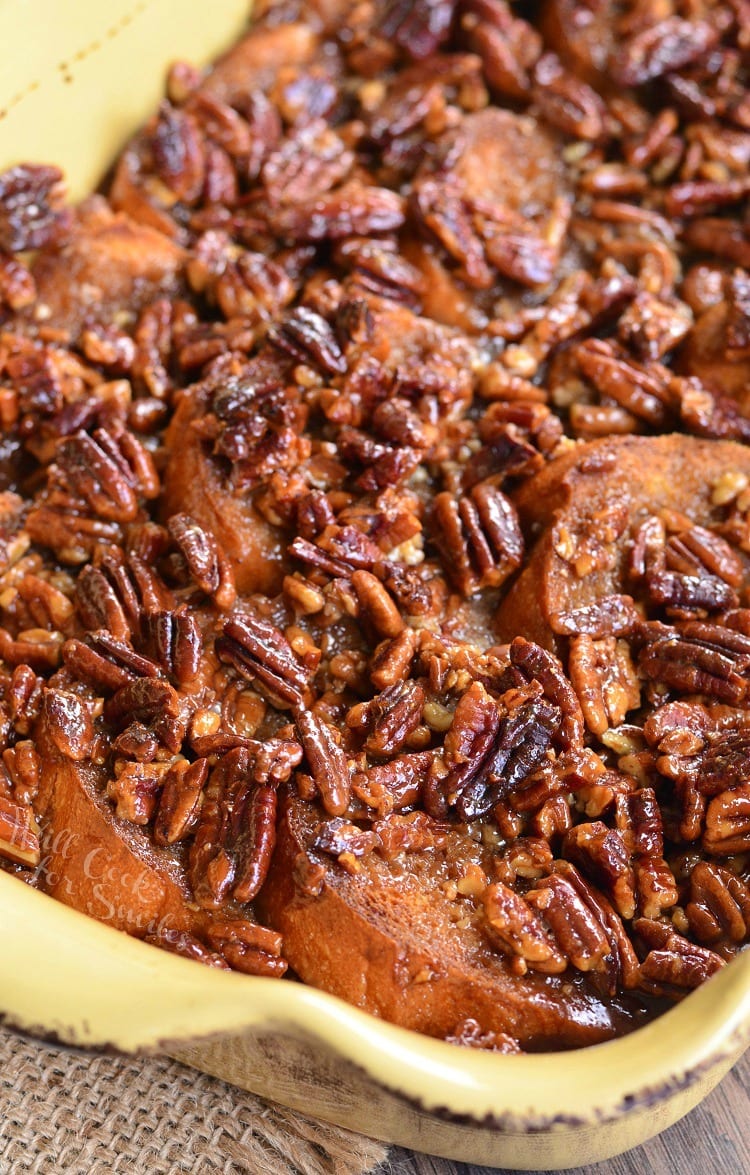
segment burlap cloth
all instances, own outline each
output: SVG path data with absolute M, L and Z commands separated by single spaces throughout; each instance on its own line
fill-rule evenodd
M 218 1172 L 222 1175 L 361 1175 L 374 1169 L 386 1158 L 387 1150 L 379 1143 L 305 1118 L 165 1058 L 123 1058 L 77 1054 L 21 1038 L 0 1029 L 0 1175 L 133 1175 Z

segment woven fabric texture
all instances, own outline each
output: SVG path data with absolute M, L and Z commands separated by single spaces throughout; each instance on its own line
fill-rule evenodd
M 205 1173 L 264 1175 L 363 1175 L 374 1170 L 386 1157 L 386 1148 L 372 1140 L 311 1120 L 162 1057 L 128 1058 L 83 1055 L 41 1044 L 0 1029 L 0 1172 L 4 1175 L 99 1175 Z

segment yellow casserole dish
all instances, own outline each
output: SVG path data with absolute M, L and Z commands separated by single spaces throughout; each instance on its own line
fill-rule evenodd
M 564 1055 L 506 1056 L 459 1048 L 385 1024 L 316 990 L 288 982 L 214 971 L 152 948 L 98 924 L 0 872 L 3 950 L 0 954 L 0 1014 L 11 1027 L 91 1049 L 160 1050 L 233 1083 L 316 1116 L 386 1140 L 460 1160 L 519 1169 L 563 1168 L 601 1160 L 635 1146 L 676 1121 L 707 1095 L 746 1048 L 750 1035 L 750 953 L 746 953 L 665 1016 L 627 1037 Z M 23 52 L 6 53 L 0 68 L 0 166 L 35 158 L 64 166 L 73 197 L 93 188 L 127 135 L 157 102 L 166 64 L 178 56 L 204 62 L 234 38 L 246 17 L 246 0 L 191 6 L 172 0 L 65 5 L 39 0 L 32 8 L 18 0 L 2 0 L 3 26 Z

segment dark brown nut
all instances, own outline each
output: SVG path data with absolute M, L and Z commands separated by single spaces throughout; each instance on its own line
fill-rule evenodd
M 166 764 L 127 762 L 116 768 L 115 776 L 107 783 L 107 796 L 116 803 L 116 813 L 118 818 L 137 825 L 147 825 L 152 819 L 156 809 L 163 776 L 166 770 Z
M 720 956 L 705 948 L 694 944 L 672 930 L 668 924 L 639 917 L 633 924 L 634 931 L 649 949 L 641 965 L 641 987 L 659 995 L 671 989 L 692 989 L 697 987 L 724 965 L 724 961 Z
M 281 956 L 282 943 L 281 936 L 273 931 L 248 920 L 240 919 L 224 919 L 215 917 L 206 930 L 207 942 L 223 956 L 234 969 L 250 974 L 273 976 L 282 976 L 287 968 L 287 963 Z
M 589 877 L 607 893 L 620 916 L 629 920 L 634 917 L 636 908 L 635 891 L 635 881 L 629 853 L 621 833 L 607 828 L 600 820 L 592 823 L 578 825 L 567 832 L 562 845 L 562 855 L 580 867 L 583 873 Z
M 24 164 L 5 171 L 0 176 L 0 247 L 12 253 L 40 248 L 55 241 L 65 230 L 69 216 L 59 207 L 64 192 L 62 172 L 56 167 Z
M 326 811 L 335 816 L 341 816 L 347 809 L 351 793 L 351 777 L 346 755 L 334 736 L 332 728 L 314 712 L 300 709 L 295 712 L 295 722 L 299 733 L 306 759 Z
M 489 485 L 476 485 L 471 493 L 457 500 L 447 493 L 439 494 L 435 500 L 435 537 L 444 552 L 447 572 L 463 595 L 471 595 L 483 588 L 500 586 L 521 563 L 524 551 L 523 538 L 515 509 L 509 499 L 499 490 Z
M 187 514 L 176 514 L 171 516 L 167 524 L 170 536 L 182 553 L 192 577 L 200 589 L 212 597 L 220 609 L 227 610 L 232 607 L 236 596 L 233 571 L 230 562 L 213 536 Z
M 737 853 L 743 853 L 750 850 L 750 784 L 745 783 L 721 793 L 713 798 L 707 805 L 705 820 L 705 829 L 702 842 L 706 852 L 719 856 L 730 856 Z
M 430 56 L 449 35 L 456 5 L 455 0 L 416 0 L 416 4 L 407 0 L 389 0 L 379 26 L 378 32 L 387 40 L 395 43 L 415 60 L 421 60 Z
M 597 640 L 588 635 L 578 635 L 571 640 L 568 666 L 570 679 L 579 699 L 588 729 L 598 735 L 623 722 L 628 712 L 638 707 L 641 700 L 640 684 L 633 665 L 628 643 L 610 636 Z
M 538 32 L 524 20 L 516 19 L 507 3 L 502 0 L 472 0 L 461 5 L 463 15 L 461 23 L 462 33 L 468 47 L 480 57 L 487 82 L 491 89 L 514 100 L 527 99 L 530 88 L 529 72 L 542 51 L 542 43 Z
M 384 586 L 376 576 L 365 570 L 355 570 L 350 578 L 358 600 L 361 615 L 367 619 L 379 636 L 389 638 L 396 637 L 403 630 L 404 622 L 396 605 Z
M 184 839 L 196 825 L 202 800 L 203 789 L 208 775 L 208 760 L 198 759 L 192 763 L 180 758 L 169 769 L 163 777 L 163 784 L 154 826 L 154 838 L 157 844 L 163 845 L 174 844 Z
M 135 719 L 145 724 L 162 717 L 177 717 L 180 712 L 179 697 L 174 688 L 165 681 L 152 678 L 139 678 L 121 687 L 113 696 L 106 701 L 103 712 L 105 720 L 116 726 L 123 726 Z
M 742 943 L 750 927 L 750 888 L 742 879 L 728 869 L 712 862 L 701 861 L 693 869 L 690 876 L 690 900 L 684 908 L 691 932 L 701 943 L 711 944 L 726 940 L 732 943 Z
M 45 689 L 42 700 L 42 718 L 47 733 L 58 750 L 63 756 L 76 762 L 85 761 L 89 756 L 93 745 L 94 731 L 91 713 L 88 706 L 74 693 L 57 689 Z
M 237 859 L 237 879 L 233 892 L 234 900 L 243 903 L 251 901 L 257 896 L 268 874 L 276 839 L 276 824 L 277 794 L 275 788 L 264 783 L 253 788 L 240 807 L 233 814 L 235 838 L 235 851 Z
M 625 86 L 639 85 L 680 69 L 703 56 L 716 42 L 717 32 L 709 22 L 700 20 L 688 21 L 669 15 L 633 35 L 616 54 L 612 65 L 613 77 L 618 84 Z
M 40 862 L 40 854 L 39 832 L 31 805 L 27 803 L 22 803 L 0 794 L 0 858 L 15 864 L 35 868 Z
M 634 863 L 638 913 L 645 918 L 660 918 L 664 912 L 674 907 L 679 899 L 679 891 L 672 870 L 663 857 L 642 856 L 636 859 Z
M 553 740 L 560 721 L 560 712 L 540 699 L 515 704 L 508 714 L 501 717 L 498 729 L 488 754 L 477 762 L 462 784 L 456 800 L 457 811 L 463 819 L 469 821 L 486 816 L 507 794 L 523 789 L 527 795 L 527 781 L 539 769 L 547 764 Z M 541 822 L 548 822 L 550 836 L 564 832 L 570 823 L 570 814 L 553 802 L 543 815 L 536 813 Z
M 460 793 L 484 767 L 491 753 L 500 725 L 500 716 L 497 704 L 480 682 L 474 682 L 463 695 L 456 706 L 451 725 L 445 739 L 443 756 L 444 774 L 433 773 L 427 783 L 424 800 L 428 813 L 435 818 L 444 818 L 450 806 L 454 805 Z
M 239 673 L 267 690 L 276 705 L 302 708 L 307 693 L 310 676 L 309 670 L 299 662 L 285 636 L 276 626 L 254 614 L 244 612 L 224 624 L 224 636 L 217 644 L 217 650 L 222 657 L 230 662 Z
M 539 916 L 525 900 L 500 881 L 489 886 L 483 896 L 486 931 L 492 942 L 512 958 L 521 974 L 530 969 L 546 974 L 559 974 L 566 970 L 568 961 L 544 926 Z

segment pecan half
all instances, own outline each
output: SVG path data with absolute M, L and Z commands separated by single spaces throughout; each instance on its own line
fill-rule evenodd
M 469 494 L 457 500 L 447 493 L 438 494 L 434 504 L 435 540 L 444 552 L 447 573 L 463 596 L 471 595 L 483 588 L 500 586 L 523 560 L 524 544 L 516 511 L 509 499 L 499 490 L 490 485 L 482 484 L 474 487 Z

